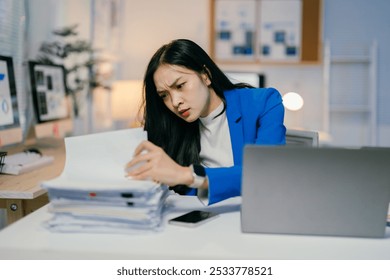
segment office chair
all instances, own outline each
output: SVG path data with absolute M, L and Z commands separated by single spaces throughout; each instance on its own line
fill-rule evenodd
M 314 147 L 318 147 L 319 145 L 319 136 L 317 131 L 302 130 L 288 129 L 287 128 L 286 135 L 286 145 L 289 146 L 301 146 Z

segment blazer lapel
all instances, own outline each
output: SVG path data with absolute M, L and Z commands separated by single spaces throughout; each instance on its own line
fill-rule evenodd
M 243 127 L 242 116 L 240 108 L 240 101 L 239 94 L 233 91 L 225 92 L 226 103 L 227 101 L 226 111 L 232 146 L 234 162 L 235 165 L 242 165 L 242 155 L 243 151 L 242 151 L 244 143 L 243 131 Z

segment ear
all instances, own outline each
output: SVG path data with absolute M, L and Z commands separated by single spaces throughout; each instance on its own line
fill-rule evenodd
M 206 66 L 203 66 L 203 72 L 201 76 L 202 76 L 202 78 L 208 87 L 209 86 L 211 85 L 211 76 L 210 72 Z
M 210 80 L 208 75 L 206 73 L 202 73 L 204 74 L 201 74 L 202 79 L 207 86 L 209 86 L 211 84 L 211 80 Z

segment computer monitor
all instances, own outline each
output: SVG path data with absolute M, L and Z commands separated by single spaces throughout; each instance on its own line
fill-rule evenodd
M 263 74 L 252 72 L 235 72 L 227 71 L 225 73 L 230 80 L 234 83 L 246 83 L 251 85 L 254 87 L 264 88 L 266 86 L 265 83 L 265 75 Z
M 19 110 L 17 100 L 17 94 L 15 76 L 14 72 L 13 61 L 11 57 L 4 56 L 0 56 L 0 147 L 6 146 L 23 142 L 23 132 L 20 124 L 19 117 Z
M 33 133 L 33 137 L 37 139 L 50 138 L 63 138 L 72 132 L 73 127 L 70 115 L 70 103 L 66 94 L 67 91 L 65 73 L 65 69 L 63 65 L 49 64 L 44 64 L 33 61 L 29 61 L 29 70 L 31 86 L 31 91 L 33 102 L 33 106 L 36 118 L 36 123 L 32 125 L 30 133 L 29 134 Z
M 287 129 L 286 134 L 286 145 L 291 146 L 299 146 L 314 147 L 318 147 L 319 145 L 319 133 L 316 131 L 305 130 Z

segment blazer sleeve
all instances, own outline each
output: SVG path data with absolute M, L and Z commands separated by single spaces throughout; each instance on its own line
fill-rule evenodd
M 241 184 L 242 166 L 237 165 L 230 167 L 210 168 L 206 168 L 206 173 L 208 178 L 209 184 L 208 194 L 209 204 L 210 205 L 229 198 L 241 195 Z
M 273 88 L 269 88 L 263 96 L 264 100 L 263 104 L 263 108 L 260 108 L 260 114 L 257 119 L 256 134 L 256 138 L 253 144 L 266 145 L 281 145 L 285 144 L 285 137 L 286 129 L 284 125 L 284 107 L 282 102 L 282 98 L 280 94 L 277 90 Z

